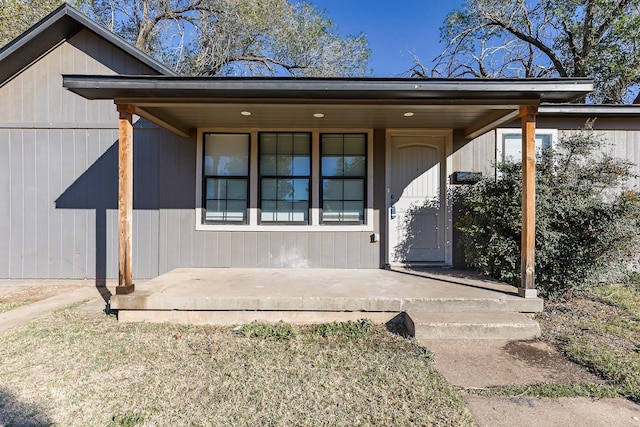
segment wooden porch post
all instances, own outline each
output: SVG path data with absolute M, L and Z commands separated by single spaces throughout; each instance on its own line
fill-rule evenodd
M 128 104 L 118 104 L 117 109 L 119 113 L 119 188 L 118 199 L 119 221 L 119 281 L 116 290 L 116 294 L 128 294 L 134 291 L 132 264 L 132 222 L 133 200 L 133 115 L 135 111 L 135 106 Z
M 538 295 L 535 286 L 535 182 L 536 178 L 535 167 L 535 138 L 537 106 L 523 106 L 519 108 L 522 124 L 522 220 L 521 243 L 521 285 L 518 292 L 521 297 L 528 298 L 534 298 Z

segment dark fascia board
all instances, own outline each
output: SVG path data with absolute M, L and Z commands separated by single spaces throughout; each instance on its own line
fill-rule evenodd
M 15 39 L 0 49 L 0 85 L 18 73 L 27 66 L 64 40 L 68 39 L 85 28 L 95 33 L 116 46 L 162 75 L 173 76 L 178 75 L 167 67 L 133 46 L 120 37 L 109 31 L 69 5 L 64 3 Z
M 592 117 L 596 116 L 601 117 L 607 116 L 612 117 L 620 117 L 624 116 L 629 117 L 640 117 L 640 105 L 630 104 L 615 104 L 564 104 L 544 105 L 539 106 L 538 114 L 542 116 L 579 116 Z
M 328 78 L 238 77 L 182 77 L 66 75 L 62 77 L 64 87 L 88 99 L 181 99 L 196 102 L 217 99 L 260 99 L 325 100 L 329 99 L 376 100 L 408 100 L 425 101 L 430 99 L 442 102 L 465 103 L 472 100 L 476 103 L 493 103 L 492 100 L 511 100 L 514 105 L 519 101 L 566 102 L 585 96 L 593 89 L 592 79 L 436 79 L 394 78 Z

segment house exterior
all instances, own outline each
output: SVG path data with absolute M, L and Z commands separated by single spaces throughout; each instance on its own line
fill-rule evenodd
M 471 172 L 494 173 L 491 165 L 516 140 L 525 150 L 525 186 L 523 242 L 524 289 L 533 289 L 533 166 L 535 136 L 550 130 L 553 136 L 577 127 L 593 114 L 588 107 L 563 105 L 590 92 L 593 83 L 583 79 L 505 80 L 399 79 L 182 78 L 65 4 L 0 51 L 0 199 L 0 257 L 0 278 L 119 278 L 123 291 L 133 278 L 152 278 L 178 267 L 311 268 L 379 269 L 389 265 L 451 266 L 464 264 L 452 225 L 452 213 L 445 196 L 449 186 L 470 183 L 478 176 Z M 601 108 L 597 124 L 614 136 L 617 148 L 629 156 L 637 155 L 639 107 Z

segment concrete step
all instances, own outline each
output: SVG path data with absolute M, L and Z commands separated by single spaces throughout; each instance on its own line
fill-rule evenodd
M 460 312 L 456 313 L 448 312 L 427 312 L 407 311 L 404 318 L 405 325 L 410 333 L 417 339 L 498 339 L 521 340 L 533 339 L 540 335 L 540 327 L 536 321 L 520 313 L 506 312 Z

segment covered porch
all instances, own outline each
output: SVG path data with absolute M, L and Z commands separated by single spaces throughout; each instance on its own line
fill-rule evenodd
M 535 127 L 537 110 L 539 103 L 568 102 L 585 95 L 592 89 L 592 82 L 582 79 L 465 80 L 445 79 L 341 79 L 136 77 L 124 76 L 64 76 L 64 87 L 88 99 L 113 99 L 120 114 L 119 161 L 119 283 L 112 307 L 121 310 L 153 309 L 180 310 L 169 306 L 145 306 L 159 294 L 134 285 L 132 228 L 133 192 L 134 114 L 198 145 L 197 156 L 201 156 L 203 134 L 207 132 L 245 133 L 248 142 L 247 207 L 243 224 L 206 224 L 201 215 L 204 209 L 202 157 L 195 157 L 195 188 L 183 188 L 195 196 L 195 215 L 194 233 L 201 235 L 218 231 L 241 238 L 251 232 L 251 241 L 276 233 L 289 233 L 290 240 L 306 242 L 308 259 L 296 259 L 297 268 L 286 273 L 291 279 L 299 273 L 301 282 L 312 282 L 314 260 L 311 254 L 320 255 L 327 250 L 322 245 L 311 246 L 312 240 L 324 243 L 324 237 L 352 236 L 342 249 L 347 255 L 349 244 L 362 249 L 355 256 L 365 270 L 389 265 L 394 245 L 394 220 L 396 201 L 390 178 L 401 163 L 392 162 L 393 136 L 406 136 L 405 146 L 412 146 L 414 136 L 420 137 L 420 145 L 433 147 L 433 175 L 432 192 L 439 200 L 438 221 L 433 229 L 442 248 L 442 265 L 451 265 L 452 229 L 450 206 L 446 206 L 446 194 L 456 172 L 474 172 L 456 169 L 454 163 L 462 157 L 475 155 L 464 150 L 465 146 L 476 137 L 518 118 L 522 124 L 523 195 L 522 200 L 523 219 L 521 240 L 522 282 L 515 295 L 501 301 L 522 297 L 537 302 L 534 279 L 535 205 Z M 306 173 L 308 214 L 303 224 L 264 224 L 261 215 L 259 150 L 258 137 L 265 131 L 308 132 L 311 172 Z M 359 224 L 323 223 L 322 183 L 320 141 L 323 132 L 361 133 L 367 148 L 360 155 L 366 164 L 359 199 L 364 204 Z M 398 286 L 384 298 L 377 298 L 376 292 L 388 292 L 399 273 L 372 270 L 357 273 L 375 275 L 372 279 L 357 279 L 363 285 L 356 292 L 333 296 L 332 304 L 347 300 L 345 312 L 367 310 L 380 301 L 390 305 L 379 311 L 404 311 L 403 305 L 423 297 L 413 293 L 411 286 Z M 178 286 L 187 270 L 179 269 L 147 282 L 146 286 L 155 286 L 170 299 L 182 301 L 196 312 L 208 310 L 203 304 L 232 304 L 221 287 L 207 287 L 207 294 L 197 293 L 199 278 L 188 279 L 189 286 Z M 278 306 L 269 306 L 278 286 L 274 285 L 244 291 L 246 297 L 234 300 L 240 310 L 277 311 Z M 314 294 L 318 302 L 331 286 L 332 278 L 321 275 L 324 279 L 313 287 L 289 288 L 293 296 L 277 300 L 283 304 L 297 304 L 288 310 L 301 310 Z M 272 252 L 258 251 L 257 267 L 267 259 Z M 223 269 L 206 280 L 224 283 Z M 456 289 L 472 296 L 477 287 L 464 286 Z M 372 296 L 367 293 L 371 283 L 381 283 Z M 234 305 L 218 306 L 216 310 L 235 310 Z M 455 290 L 444 285 L 443 292 L 456 296 Z M 196 296 L 189 303 L 185 298 L 192 293 Z M 370 296 L 365 299 L 358 298 L 359 293 Z M 246 282 L 258 284 L 265 281 L 261 280 Z M 329 305 L 326 312 L 337 309 Z M 431 137 L 436 142 L 424 142 Z M 278 234 L 278 241 L 286 241 Z

